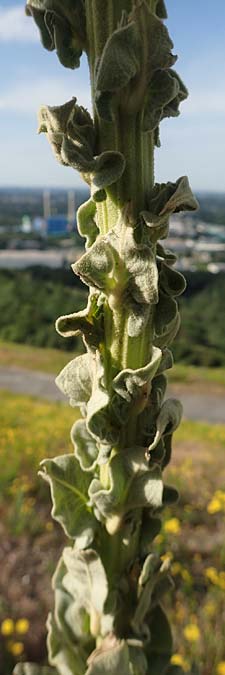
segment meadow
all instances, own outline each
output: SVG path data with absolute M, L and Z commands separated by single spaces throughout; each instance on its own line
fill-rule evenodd
M 0 548 L 1 572 L 0 579 L 0 675 L 9 675 L 15 662 L 19 659 L 37 660 L 41 662 L 45 660 L 45 619 L 52 601 L 50 579 L 63 544 L 63 535 L 59 526 L 51 520 L 50 512 L 51 508 L 48 486 L 37 476 L 39 462 L 46 456 L 50 457 L 73 450 L 69 438 L 69 431 L 77 412 L 65 405 L 2 392 L 0 400 L 1 447 L 0 498 L 1 531 Z M 167 474 L 168 481 L 180 489 L 180 499 L 179 504 L 163 513 L 163 528 L 156 541 L 156 545 L 161 555 L 170 556 L 172 576 L 176 591 L 167 597 L 166 604 L 173 624 L 174 640 L 173 663 L 182 664 L 186 673 L 197 664 L 202 675 L 225 675 L 225 469 L 224 464 L 225 426 L 219 425 L 211 426 L 206 423 L 184 421 L 175 435 L 173 460 Z

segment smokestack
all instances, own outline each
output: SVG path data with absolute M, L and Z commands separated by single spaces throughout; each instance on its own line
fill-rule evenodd
M 45 222 L 51 215 L 51 207 L 50 196 L 50 192 L 46 190 L 43 193 L 43 211 Z
M 74 229 L 75 219 L 75 191 L 73 190 L 69 190 L 68 193 L 68 225 L 70 230 Z

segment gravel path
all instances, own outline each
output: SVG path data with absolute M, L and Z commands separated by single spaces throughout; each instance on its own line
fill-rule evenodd
M 4 390 L 9 390 L 19 394 L 26 394 L 54 401 L 63 401 L 67 402 L 67 398 L 59 391 L 55 384 L 54 376 L 40 372 L 27 370 L 15 367 L 0 367 L 0 389 Z M 210 394 L 210 392 L 202 393 L 193 392 L 188 385 L 179 387 L 170 385 L 168 389 L 168 395 L 178 396 L 183 403 L 184 413 L 184 418 L 189 419 L 207 421 L 211 423 L 225 423 L 225 394 Z

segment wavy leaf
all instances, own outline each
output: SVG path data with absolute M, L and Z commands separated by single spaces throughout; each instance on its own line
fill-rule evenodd
M 100 190 L 109 186 L 118 180 L 122 175 L 124 171 L 125 167 L 125 159 L 122 153 L 114 151 L 106 151 L 94 159 L 95 163 L 93 177 L 93 185 Z
M 131 675 L 131 671 L 129 665 L 129 652 L 127 644 L 124 640 L 119 642 L 114 636 L 103 641 L 102 646 L 94 651 L 91 655 L 88 660 L 89 665 L 88 669 L 85 673 L 85 675 Z
M 76 421 L 71 430 L 71 439 L 74 445 L 75 455 L 79 462 L 81 467 L 82 471 L 93 471 L 96 465 L 97 460 L 99 452 L 96 442 L 90 434 L 87 429 L 86 423 L 85 419 Z
M 93 360 L 91 354 L 83 354 L 70 361 L 63 369 L 57 377 L 55 381 L 58 387 L 63 393 L 69 397 L 70 405 L 74 407 L 78 406 L 82 406 L 83 403 L 87 403 L 92 393 L 93 365 Z
M 135 336 L 140 334 L 149 317 L 149 305 L 158 303 L 158 272 L 155 247 L 136 242 L 133 228 L 127 225 L 121 238 L 121 227 L 119 223 L 115 228 L 106 235 L 98 237 L 92 246 L 72 267 L 75 273 L 79 275 L 85 284 L 104 291 L 109 300 L 109 305 L 113 308 L 119 292 L 121 299 L 126 303 L 128 314 L 128 320 L 127 327 L 129 336 Z
M 171 296 L 176 296 L 174 297 L 181 295 L 185 291 L 186 287 L 186 282 L 184 277 L 181 273 L 176 270 L 170 268 L 170 266 L 163 262 L 160 266 L 160 271 L 159 278 L 160 288 L 167 294 Z
M 73 625 L 75 622 L 76 614 L 84 611 L 90 616 L 90 631 L 93 636 L 97 636 L 101 630 L 101 619 L 108 593 L 108 585 L 105 571 L 101 561 L 96 551 L 89 549 L 85 551 L 78 551 L 67 546 L 63 552 L 63 558 L 66 568 L 66 572 L 63 578 L 63 588 L 74 597 L 75 603 L 73 614 Z
M 170 345 L 173 341 L 179 330 L 180 326 L 180 316 L 177 308 L 177 312 L 175 315 L 173 320 L 166 326 L 164 328 L 163 332 L 159 335 L 155 336 L 154 341 L 157 346 L 162 349 L 167 345 Z
M 59 317 L 56 322 L 56 329 L 58 333 L 64 337 L 76 336 L 82 334 L 89 346 L 95 349 L 103 339 L 103 313 L 102 306 L 98 305 L 99 294 L 93 292 L 89 297 L 87 306 L 84 310 Z
M 89 494 L 91 501 L 97 508 L 100 513 L 104 518 L 108 519 L 115 515 L 119 516 L 117 523 L 120 527 L 120 520 L 124 514 L 137 508 L 151 507 L 153 509 L 161 508 L 162 500 L 163 487 L 160 468 L 156 466 L 150 469 L 144 455 L 144 449 L 139 447 L 125 450 L 120 454 L 113 457 L 110 461 L 108 467 L 108 486 L 105 488 L 98 479 L 93 479 L 89 488 Z
M 78 230 L 80 235 L 86 237 L 86 247 L 89 248 L 93 244 L 99 233 L 99 229 L 98 228 L 95 220 L 96 210 L 96 202 L 92 199 L 90 199 L 83 204 L 81 204 L 77 211 L 77 224 Z
M 172 44 L 167 29 L 156 15 L 151 13 L 146 3 L 142 2 L 135 6 L 129 17 L 124 14 L 122 24 L 108 39 L 103 50 L 98 66 L 96 77 L 96 103 L 99 115 L 110 122 L 113 116 L 112 93 L 119 94 L 118 101 L 128 111 L 135 107 L 139 108 L 144 97 L 148 84 L 156 70 L 167 68 L 173 65 L 176 59 L 171 53 Z M 165 13 L 165 9 L 162 3 L 158 6 L 159 14 Z M 123 91 L 124 97 L 119 93 Z M 146 34 L 143 36 L 143 29 Z
M 156 307 L 155 320 L 155 325 L 154 325 L 156 336 L 163 336 L 171 327 L 171 323 L 174 328 L 174 321 L 177 326 L 177 321 L 178 309 L 177 302 L 171 297 L 161 291 L 160 290 L 159 297 L 159 301 Z
M 162 353 L 160 349 L 153 347 L 151 361 L 145 366 L 136 370 L 132 369 L 126 369 L 121 371 L 114 379 L 112 384 L 113 388 L 120 397 L 125 399 L 129 403 L 135 400 L 140 394 L 140 390 L 147 384 L 150 389 L 150 384 L 156 373 L 159 367 L 162 356 Z
M 79 276 L 86 285 L 90 285 L 100 289 L 107 290 L 109 276 L 113 269 L 114 265 L 114 252 L 109 240 L 107 243 L 107 237 L 101 237 L 100 235 L 90 249 L 74 264 L 72 266 L 73 271 Z
M 140 58 L 138 53 L 139 45 L 139 38 L 137 32 L 137 27 L 134 20 L 127 25 L 117 29 L 108 39 L 105 45 L 98 67 L 96 82 L 96 89 L 102 92 L 113 92 L 126 86 L 131 79 L 135 76 L 140 66 Z
M 73 69 L 79 67 L 80 57 L 86 41 L 85 30 L 85 19 L 84 8 L 82 0 L 74 0 L 76 1 L 66 0 L 63 4 L 58 0 L 27 0 L 26 10 L 27 16 L 32 16 L 38 26 L 42 43 L 45 48 L 51 51 L 55 49 L 61 63 L 66 67 Z
M 183 409 L 182 405 L 179 400 L 171 398 L 166 400 L 163 404 L 157 419 L 156 424 L 156 431 L 155 436 L 153 441 L 150 445 L 148 449 L 148 453 L 151 453 L 156 447 L 164 434 L 170 434 L 174 432 L 178 427 L 180 423 L 182 417 Z
M 133 619 L 132 620 L 132 627 L 136 635 L 143 637 L 148 635 L 148 626 L 146 620 L 150 610 L 156 604 L 158 604 L 159 599 L 161 600 L 163 594 L 170 588 L 171 584 L 168 575 L 168 571 L 169 565 L 168 561 L 163 562 L 155 555 L 151 553 L 146 558 L 141 571 L 138 581 L 138 600 Z
M 52 459 L 43 460 L 41 463 L 41 471 L 38 473 L 48 482 L 50 486 L 53 505 L 52 512 L 52 517 L 61 524 L 67 536 L 76 539 L 77 546 L 84 548 L 88 546 L 93 539 L 96 524 L 94 518 L 88 505 L 88 490 L 90 482 L 90 478 L 87 473 L 82 472 L 78 462 L 72 453 Z
M 56 666 L 57 674 L 62 675 L 83 675 L 85 667 L 85 660 L 81 658 L 79 649 L 76 644 L 69 640 L 65 640 L 65 636 L 58 628 L 52 615 L 50 614 L 47 621 L 48 636 L 47 641 L 49 661 L 51 665 Z
M 150 199 L 151 212 L 161 217 L 166 216 L 168 217 L 171 214 L 186 210 L 196 210 L 198 207 L 198 203 L 192 193 L 187 176 L 183 176 L 174 183 L 170 182 L 163 184 L 155 184 Z
M 169 69 L 168 71 L 158 70 L 153 76 L 148 87 L 143 116 L 143 131 L 145 132 L 154 131 L 165 117 L 174 117 L 179 115 L 179 104 L 186 99 L 188 95 L 188 93 L 182 81 L 174 70 Z

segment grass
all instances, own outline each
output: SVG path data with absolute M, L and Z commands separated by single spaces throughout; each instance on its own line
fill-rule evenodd
M 43 348 L 39 348 L 27 345 L 0 341 L 0 366 L 15 366 L 28 369 L 46 372 L 47 373 L 57 374 L 75 355 L 71 352 L 55 349 Z M 199 387 L 208 383 L 219 387 L 225 390 L 225 368 L 204 368 L 195 366 L 191 366 L 183 364 L 175 364 L 169 375 L 169 381 L 174 384 L 195 385 Z
M 225 469 L 224 465 L 225 425 L 212 425 L 184 420 L 175 435 L 173 459 L 167 471 L 166 481 L 178 487 L 181 495 L 178 505 L 168 508 L 164 516 L 164 524 L 155 544 L 160 554 L 169 556 L 175 588 L 171 595 L 167 595 L 166 604 L 173 626 L 175 657 L 182 661 L 186 669 L 197 662 L 201 675 L 218 675 L 218 664 L 225 661 L 225 532 Z M 63 404 L 43 401 L 29 397 L 3 392 L 0 398 L 0 416 L 1 434 L 0 457 L 1 462 L 0 483 L 0 509 L 1 521 L 5 524 L 0 533 L 6 560 L 4 581 L 0 582 L 0 621 L 9 617 L 16 621 L 20 616 L 27 618 L 30 623 L 28 634 L 20 637 L 22 644 L 22 658 L 35 661 L 34 644 L 39 634 L 38 653 L 43 655 L 45 639 L 43 632 L 46 612 L 51 602 L 50 580 L 63 540 L 61 529 L 51 521 L 49 492 L 47 484 L 37 477 L 39 463 L 43 458 L 72 451 L 69 432 L 77 413 Z M 0 640 L 4 657 L 4 675 L 9 675 L 16 659 L 10 651 L 12 641 L 2 636 Z M 22 581 L 31 578 L 31 585 L 27 588 Z
M 14 366 L 31 370 L 40 371 L 47 373 L 57 374 L 68 362 L 74 356 L 72 352 L 57 350 L 58 349 L 40 348 L 24 344 L 11 343 L 2 341 L 0 341 L 0 366 Z

